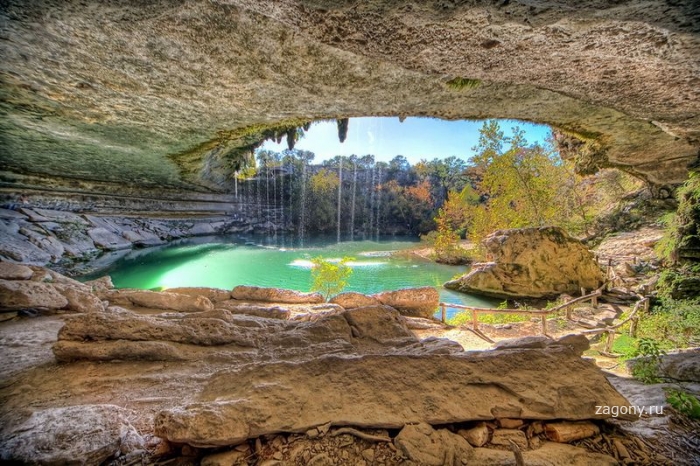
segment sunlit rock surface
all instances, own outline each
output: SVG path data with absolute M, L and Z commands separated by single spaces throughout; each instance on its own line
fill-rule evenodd
M 604 276 L 592 253 L 579 241 L 567 235 L 565 231 L 557 227 L 543 227 L 502 230 L 496 231 L 485 238 L 483 244 L 490 262 L 474 264 L 470 272 L 463 276 L 445 283 L 444 287 L 464 292 L 482 294 L 499 298 L 522 297 L 539 298 L 557 296 L 563 293 L 579 293 L 582 288 L 593 290 L 603 284 Z

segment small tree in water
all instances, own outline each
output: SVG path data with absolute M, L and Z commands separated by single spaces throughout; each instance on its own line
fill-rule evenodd
M 326 300 L 332 295 L 339 293 L 347 286 L 348 280 L 352 273 L 352 268 L 346 264 L 354 258 L 350 257 L 344 257 L 338 261 L 330 261 L 322 257 L 312 258 L 313 267 L 311 272 L 313 280 L 312 290 L 321 292 Z

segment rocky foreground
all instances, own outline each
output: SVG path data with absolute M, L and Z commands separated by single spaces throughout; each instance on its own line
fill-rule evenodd
M 41 464 L 134 464 L 162 459 L 184 464 L 230 465 L 261 464 L 508 465 L 522 454 L 527 464 L 618 464 L 616 459 L 565 443 L 587 437 L 601 438 L 601 420 L 608 418 L 596 406 L 629 406 L 593 363 L 580 357 L 589 344 L 584 337 L 570 336 L 557 340 L 503 344 L 493 351 L 466 352 L 452 340 L 433 338 L 419 340 L 410 329 L 423 311 L 437 304 L 437 294 L 421 288 L 367 296 L 346 293 L 325 304 L 318 294 L 240 286 L 231 291 L 202 288 L 182 288 L 159 292 L 113 289 L 108 278 L 82 284 L 41 267 L 0 263 L 0 306 L 4 314 L 37 312 L 41 317 L 3 323 L 3 373 L 0 389 L 0 459 Z

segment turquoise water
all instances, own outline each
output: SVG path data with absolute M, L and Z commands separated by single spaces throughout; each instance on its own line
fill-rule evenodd
M 185 286 L 197 286 L 230 289 L 238 285 L 288 288 L 303 291 L 310 291 L 312 282 L 311 273 L 311 259 L 320 256 L 330 260 L 349 256 L 354 258 L 349 264 L 353 270 L 346 291 L 355 291 L 367 294 L 406 287 L 433 286 L 439 289 L 441 301 L 489 307 L 495 304 L 494 300 L 455 292 L 442 288 L 442 283 L 467 271 L 467 267 L 437 264 L 411 255 L 396 255 L 391 253 L 415 246 L 416 242 L 392 240 L 341 242 L 319 239 L 306 242 L 305 247 L 282 247 L 264 244 L 264 238 L 248 237 L 217 237 L 213 238 L 199 238 L 168 246 L 133 251 L 96 276 L 109 274 L 117 288 L 162 289 Z

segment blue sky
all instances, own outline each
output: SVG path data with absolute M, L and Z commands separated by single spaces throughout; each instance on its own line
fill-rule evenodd
M 314 123 L 303 139 L 297 142 L 295 148 L 312 151 L 316 154 L 315 163 L 337 156 L 374 154 L 377 160 L 388 161 L 397 155 L 404 155 L 412 165 L 422 159 L 444 158 L 450 156 L 456 156 L 467 160 L 473 153 L 472 149 L 478 142 L 479 130 L 484 122 L 478 121 L 450 121 L 431 118 L 408 117 L 402 124 L 397 117 L 365 117 L 350 119 L 347 140 L 342 144 L 338 141 L 336 121 Z M 526 131 L 526 137 L 529 143 L 543 142 L 552 130 L 547 126 L 512 120 L 501 120 L 500 124 L 506 135 L 510 134 L 510 127 L 518 126 Z M 278 152 L 287 148 L 285 138 L 280 145 L 268 140 L 261 148 Z

